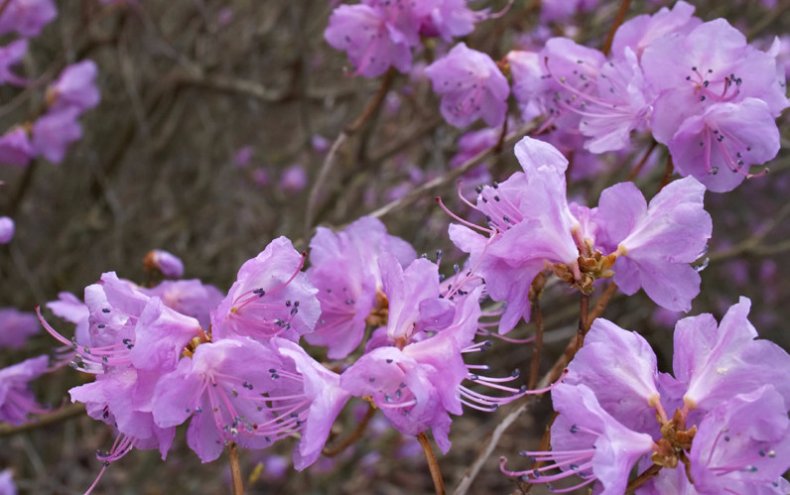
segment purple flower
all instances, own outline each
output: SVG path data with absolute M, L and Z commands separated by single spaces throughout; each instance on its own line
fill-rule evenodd
M 33 138 L 32 143 L 36 154 L 41 155 L 51 162 L 57 164 L 61 163 L 70 144 L 82 138 L 82 129 L 78 121 L 81 111 L 73 106 L 50 111 L 36 121 L 33 126 L 32 133 Z
M 89 416 L 118 428 L 119 436 L 109 451 L 98 456 L 107 463 L 119 459 L 134 448 L 157 448 L 164 459 L 173 441 L 174 428 L 160 427 L 154 423 L 151 406 L 155 386 L 164 374 L 176 368 L 180 356 L 206 337 L 197 320 L 170 309 L 157 297 L 152 297 L 130 282 L 120 279 L 113 273 L 104 273 L 100 282 L 85 288 L 85 303 L 88 314 L 88 342 L 73 342 L 64 337 L 41 318 L 42 323 L 50 334 L 73 351 L 72 366 L 81 371 L 97 375 L 94 382 L 70 389 L 72 401 L 85 403 Z M 66 315 L 82 325 L 81 314 L 73 300 Z
M 653 451 L 654 441 L 650 435 L 633 431 L 625 426 L 607 412 L 599 403 L 593 390 L 584 385 L 570 385 L 561 383 L 552 388 L 552 402 L 559 415 L 551 427 L 552 452 L 524 452 L 524 455 L 533 456 L 537 461 L 545 463 L 544 467 L 520 471 L 508 471 L 504 469 L 504 457 L 501 462 L 503 472 L 510 476 L 519 476 L 524 481 L 535 483 L 551 483 L 573 476 L 581 477 L 582 481 L 566 490 L 577 489 L 599 481 L 601 489 L 595 492 L 604 495 L 617 495 L 625 493 L 630 473 L 641 457 Z
M 90 310 L 86 304 L 70 292 L 60 292 L 58 295 L 58 300 L 47 302 L 46 307 L 60 318 L 75 324 L 75 338 L 77 343 L 86 345 L 90 343 L 90 335 L 89 331 L 90 321 Z
M 345 51 L 354 67 L 356 74 L 371 78 L 377 77 L 392 67 L 404 73 L 410 71 L 412 60 L 411 49 L 419 43 L 419 25 L 411 8 L 406 6 L 402 0 L 396 0 L 388 7 L 379 6 L 380 2 L 369 1 L 363 4 L 338 6 L 332 13 L 324 37 L 329 44 L 336 49 Z
M 633 132 L 647 129 L 652 111 L 652 104 L 655 98 L 649 85 L 645 82 L 642 70 L 635 54 L 630 48 L 625 48 L 622 59 L 616 59 L 603 65 L 597 80 L 597 95 L 581 98 L 582 103 L 578 111 L 581 117 L 579 128 L 582 134 L 591 139 L 584 146 L 593 153 L 619 150 L 627 147 Z
M 650 407 L 660 403 L 660 395 L 657 382 L 658 378 L 656 357 L 648 343 L 636 333 L 625 331 L 610 321 L 598 318 L 594 321 L 583 346 L 568 367 L 568 373 L 563 381 L 569 384 L 583 384 L 595 391 L 597 401 L 620 422 L 629 428 L 644 431 L 648 424 L 655 423 L 655 413 Z M 621 356 L 634 356 L 634 359 L 622 360 Z
M 622 57 L 626 50 L 630 49 L 640 58 L 647 47 L 663 38 L 674 35 L 685 35 L 703 21 L 693 16 L 696 7 L 683 1 L 679 1 L 670 9 L 665 7 L 652 15 L 640 15 L 628 20 L 619 27 L 615 35 L 612 46 L 612 52 L 615 57 Z
M 39 332 L 40 326 L 34 313 L 22 312 L 14 308 L 0 308 L 0 348 L 17 349 L 23 348 L 29 338 Z
M 0 164 L 12 165 L 23 167 L 28 165 L 36 153 L 30 141 L 27 131 L 21 127 L 15 127 L 10 130 L 0 137 Z
M 539 93 L 546 85 L 545 69 L 540 54 L 536 52 L 524 51 L 510 51 L 506 58 L 510 68 L 512 79 L 512 92 L 518 103 L 524 120 L 528 121 L 542 114 L 544 110 L 539 101 Z
M 11 468 L 0 471 L 0 495 L 17 495 L 17 490 L 16 486 L 13 481 L 13 473 Z
M 578 222 L 571 212 L 565 198 L 565 172 L 568 160 L 549 144 L 525 137 L 515 148 L 516 155 L 525 173 L 516 173 L 503 183 L 481 188 L 475 208 L 486 216 L 489 226 L 485 228 L 463 221 L 466 226 L 454 224 L 449 229 L 450 238 L 458 248 L 470 254 L 470 266 L 485 279 L 488 293 L 494 301 L 506 301 L 507 305 L 500 321 L 500 332 L 505 333 L 512 329 L 521 318 L 529 319 L 528 291 L 535 276 L 546 268 L 546 264 L 561 263 L 570 266 L 574 277 L 580 276 L 577 264 L 579 253 L 572 231 L 577 230 Z
M 677 170 L 683 175 L 692 175 L 705 184 L 708 189 L 715 192 L 726 192 L 733 189 L 750 176 L 748 167 L 768 162 L 776 156 L 780 148 L 780 136 L 774 118 L 765 102 L 755 98 L 748 98 L 738 103 L 720 103 L 709 106 L 701 115 L 692 116 L 684 120 L 668 143 Z
M 95 82 L 98 70 L 96 64 L 89 59 L 78 63 L 67 66 L 61 73 L 59 77 L 47 90 L 47 100 L 51 108 L 55 110 L 70 107 L 76 108 L 83 112 L 96 106 L 100 99 L 100 94 Z
M 15 225 L 14 221 L 10 218 L 6 216 L 0 216 L 0 245 L 10 243 L 14 236 L 15 232 Z
M 18 76 L 10 68 L 17 64 L 23 59 L 27 49 L 27 40 L 22 39 L 11 42 L 4 46 L 0 46 L 0 84 L 5 84 L 7 83 L 20 86 L 26 84 L 25 79 Z
M 568 375 L 551 393 L 560 416 L 552 427 L 552 452 L 527 452 L 542 461 L 554 461 L 555 465 L 510 475 L 527 475 L 526 482 L 541 483 L 576 475 L 582 478 L 581 486 L 600 480 L 605 493 L 621 493 L 634 465 L 642 471 L 652 464 L 663 470 L 639 494 L 678 493 L 782 493 L 779 489 L 787 484 L 778 480 L 790 465 L 790 421 L 787 416 L 790 392 L 786 377 L 790 369 L 790 355 L 773 343 L 755 339 L 757 333 L 746 318 L 750 301 L 743 299 L 731 308 L 718 326 L 710 314 L 679 320 L 675 332 L 674 376 L 657 372 L 655 356 L 646 341 L 636 333 L 628 332 L 605 320 L 596 320 L 588 335 L 586 344 L 571 362 Z M 600 427 L 589 426 L 590 417 L 602 417 L 601 410 L 622 429 L 614 437 L 606 437 Z M 596 465 L 596 458 L 604 452 L 613 452 L 628 462 L 612 460 Z M 566 389 L 575 389 L 574 395 L 559 396 Z M 693 480 L 693 487 L 684 479 L 687 472 Z M 547 476 L 550 469 L 558 470 L 559 474 Z
M 442 97 L 440 109 L 443 117 L 452 125 L 462 129 L 481 117 L 490 127 L 500 126 L 504 121 L 507 108 L 506 100 L 509 94 L 509 87 L 506 79 L 495 63 L 487 54 L 467 48 L 466 43 L 459 43 L 446 55 L 433 63 L 425 69 L 425 73 L 431 80 L 434 91 Z
M 202 328 L 210 328 L 210 314 L 220 303 L 225 295 L 213 285 L 205 284 L 195 278 L 189 280 L 165 281 L 150 289 L 142 289 L 146 294 L 160 298 L 166 306 L 184 315 L 190 316 L 198 320 Z
M 335 234 L 328 229 L 319 227 L 311 242 L 311 266 L 308 272 L 308 277 L 318 290 L 317 296 L 321 306 L 321 314 L 314 332 L 306 335 L 308 343 L 329 347 L 329 358 L 340 359 L 351 353 L 362 341 L 367 322 L 380 326 L 386 319 L 388 308 L 387 296 L 383 291 L 383 282 L 378 260 L 387 253 L 395 257 L 386 261 L 406 265 L 416 258 L 414 250 L 402 239 L 387 234 L 386 228 L 379 220 L 364 216 L 342 231 Z
M 700 276 L 689 264 L 697 260 L 704 252 L 712 230 L 711 216 L 703 209 L 704 186 L 691 177 L 669 183 L 647 205 L 642 194 L 633 183 L 623 183 L 610 187 L 602 193 L 596 216 L 596 222 L 606 235 L 599 237 L 599 242 L 616 248 L 617 260 L 614 265 L 614 280 L 623 292 L 629 295 L 634 294 L 641 286 L 652 300 L 666 309 L 677 311 L 689 311 L 692 299 L 699 293 Z
M 245 335 L 264 341 L 275 336 L 282 336 L 296 341 L 300 336 L 313 331 L 319 317 L 320 308 L 315 289 L 301 270 L 304 264 L 304 256 L 297 252 L 287 238 L 281 237 L 274 240 L 256 257 L 244 263 L 238 272 L 237 279 L 224 299 L 212 314 L 212 334 L 215 339 L 235 335 Z
M 174 371 L 164 376 L 158 383 L 153 400 L 153 413 L 157 424 L 163 427 L 177 426 L 191 419 L 187 435 L 187 443 L 205 463 L 219 458 L 226 442 L 233 441 L 246 448 L 264 448 L 279 440 L 300 431 L 303 437 L 294 455 L 296 469 L 303 469 L 316 460 L 328 436 L 331 425 L 348 397 L 337 385 L 339 378 L 315 362 L 298 346 L 282 339 L 275 339 L 266 345 L 243 336 L 199 345 L 192 356 L 182 359 Z
M 460 137 L 457 144 L 458 151 L 451 159 L 449 165 L 453 168 L 458 167 L 479 154 L 492 148 L 498 143 L 502 133 L 502 128 L 487 128 L 468 132 Z M 463 177 L 472 185 L 476 185 L 489 182 L 491 178 L 485 161 L 478 166 L 467 172 Z
M 420 28 L 420 33 L 426 36 L 438 36 L 449 42 L 455 37 L 464 36 L 473 32 L 476 22 L 486 17 L 486 12 L 476 12 L 468 8 L 467 0 L 424 0 L 418 4 L 419 13 L 422 18 L 422 24 Z
M 147 269 L 159 271 L 164 276 L 168 278 L 179 278 L 183 276 L 184 270 L 184 265 L 180 258 L 165 250 L 156 249 L 148 252 L 144 259 L 144 264 Z
M 282 173 L 280 177 L 279 186 L 287 192 L 300 192 L 306 187 L 308 180 L 307 174 L 303 166 L 299 164 L 294 164 L 294 165 L 287 167 Z
M 755 486 L 769 486 L 778 481 L 788 468 L 790 456 L 790 421 L 786 412 L 786 403 L 782 396 L 771 386 L 766 385 L 758 388 L 752 392 L 739 395 L 710 411 L 699 424 L 689 456 L 692 467 L 691 472 L 695 487 L 699 493 L 753 493 Z M 721 443 L 727 444 L 723 449 Z
M 739 392 L 753 391 L 763 384 L 771 384 L 782 396 L 790 406 L 790 383 L 784 378 L 790 368 L 790 357 L 782 348 L 767 340 L 757 339 L 757 332 L 747 318 L 751 303 L 748 298 L 743 298 L 729 309 L 717 327 L 715 320 L 709 313 L 679 321 L 675 330 L 675 353 L 673 359 L 673 367 L 676 379 L 685 389 L 682 399 L 687 408 L 709 410 Z
M 38 404 L 28 386 L 29 382 L 33 381 L 48 371 L 49 361 L 48 356 L 31 358 L 14 365 L 0 369 L 0 420 L 16 425 L 24 424 L 30 415 L 44 413 L 47 409 Z
M 72 401 L 85 404 L 87 413 L 92 418 L 115 427 L 120 432 L 110 451 L 98 453 L 98 457 L 105 462 L 112 462 L 121 458 L 133 449 L 157 449 L 164 460 L 175 438 L 175 427 L 163 428 L 154 423 L 151 408 L 151 404 L 154 388 L 161 376 L 161 372 L 140 370 L 131 367 L 113 369 L 97 376 L 95 381 L 69 390 Z
M 669 146 L 677 169 L 683 174 L 693 175 L 715 192 L 724 192 L 734 188 L 748 176 L 749 166 L 761 164 L 775 156 L 779 149 L 778 131 L 773 120 L 788 106 L 783 72 L 777 67 L 776 54 L 762 52 L 747 44 L 746 38 L 722 18 L 696 26 L 687 33 L 676 33 L 660 38 L 645 48 L 642 60 L 646 80 L 660 93 L 654 104 L 652 129 L 655 139 Z
M 366 353 L 341 375 L 341 386 L 355 396 L 369 397 L 399 431 L 408 435 L 415 435 L 430 429 L 440 449 L 445 453 L 449 448 L 450 414 L 461 415 L 463 405 L 488 412 L 522 395 L 521 390 L 500 384 L 516 379 L 518 374 L 505 378 L 490 378 L 479 376 L 475 371 L 488 368 L 483 365 L 466 365 L 462 353 L 479 351 L 483 346 L 472 343 L 476 333 L 481 312 L 479 302 L 483 286 L 464 283 L 475 280 L 466 276 L 455 278 L 459 285 L 440 288 L 437 266 L 425 259 L 417 259 L 404 270 L 394 258 L 381 257 L 379 261 L 383 282 L 383 291 L 388 299 L 387 324 L 375 331 L 366 348 Z M 508 393 L 506 397 L 492 397 L 473 390 L 462 384 L 466 380 Z
M 233 161 L 236 166 L 240 168 L 243 168 L 248 166 L 254 154 L 254 147 L 250 145 L 246 145 L 237 149 L 233 156 Z
M 14 32 L 23 37 L 28 38 L 38 36 L 44 26 L 53 20 L 57 15 L 57 10 L 53 0 L 10 0 L 7 5 L 0 18 L 0 35 L 4 35 L 9 33 Z

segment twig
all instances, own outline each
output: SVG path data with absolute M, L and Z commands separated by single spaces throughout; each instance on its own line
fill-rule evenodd
M 667 156 L 667 159 L 665 165 L 665 170 L 658 191 L 659 192 L 667 185 L 668 185 L 671 179 L 672 175 L 674 171 L 674 166 L 671 154 Z
M 653 139 L 650 145 L 640 160 L 634 168 L 633 168 L 625 180 L 629 181 L 633 181 L 639 174 L 644 167 L 652 153 L 659 143 Z
M 361 438 L 371 419 L 374 417 L 376 410 L 372 405 L 370 405 L 365 415 L 351 434 L 333 447 L 328 447 L 323 450 L 322 454 L 328 457 L 333 457 L 341 453 Z
M 428 465 L 434 486 L 436 495 L 445 495 L 446 493 L 443 479 L 439 465 L 429 441 L 425 433 L 419 433 L 417 438 L 425 454 Z
M 231 442 L 228 446 L 229 459 L 232 479 L 232 495 L 244 495 L 244 487 L 237 445 L 235 442 Z
M 461 176 L 482 162 L 496 152 L 497 147 L 495 146 L 481 152 L 458 167 L 413 189 L 406 195 L 385 205 L 370 213 L 369 215 L 378 218 L 383 217 L 410 205 L 422 197 L 445 185 L 452 183 Z M 506 138 L 503 146 L 509 145 L 530 132 L 535 129 L 535 124 L 531 123 L 519 129 L 518 129 Z
M 537 384 L 540 367 L 541 355 L 543 347 L 543 341 L 544 325 L 542 312 L 540 304 L 540 299 L 545 281 L 545 276 L 541 273 L 533 282 L 530 292 L 531 312 L 531 318 L 535 326 L 535 338 L 533 342 L 532 354 L 530 366 L 530 374 L 528 384 L 528 389 L 534 389 Z
M 79 403 L 75 403 L 60 408 L 49 413 L 43 414 L 28 422 L 21 425 L 0 424 L 0 438 L 14 435 L 20 433 L 26 432 L 51 425 L 79 416 L 85 412 L 84 404 Z
M 652 478 L 657 475 L 662 468 L 662 466 L 657 465 L 653 463 L 647 470 L 642 473 L 629 484 L 626 489 L 626 494 L 632 493 L 637 489 L 643 485 Z
M 317 177 L 311 189 L 306 210 L 305 225 L 305 237 L 309 237 L 309 232 L 313 225 L 322 187 L 324 187 L 336 163 L 339 152 L 345 144 L 355 133 L 359 132 L 368 121 L 378 110 L 383 102 L 390 88 L 394 78 L 395 72 L 391 69 L 384 77 L 378 90 L 364 108 L 358 117 L 338 135 L 327 154 Z
M 631 0 L 622 0 L 614 21 L 608 33 L 602 50 L 605 55 L 609 55 L 611 51 L 613 40 L 618 29 L 623 23 L 630 7 Z
M 589 303 L 590 297 L 586 294 L 580 294 L 579 311 L 579 318 L 576 342 L 576 353 L 583 345 L 585 336 L 589 327 L 588 321 L 589 313 Z
M 588 329 L 596 319 L 602 315 L 612 298 L 616 293 L 618 288 L 616 284 L 611 280 L 604 291 L 598 299 L 595 305 L 588 315 L 587 324 Z

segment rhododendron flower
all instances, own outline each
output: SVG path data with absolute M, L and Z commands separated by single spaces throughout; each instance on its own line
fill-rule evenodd
M 400 238 L 388 235 L 385 227 L 379 220 L 364 216 L 337 234 L 320 226 L 310 243 L 311 251 L 310 256 L 311 266 L 307 273 L 310 280 L 318 290 L 317 296 L 321 306 L 321 314 L 314 332 L 304 336 L 309 343 L 328 347 L 330 359 L 339 359 L 345 357 L 358 347 L 362 340 L 367 322 L 380 325 L 388 310 L 387 296 L 382 292 L 383 286 L 382 276 L 378 261 L 384 253 L 391 253 L 399 265 L 408 265 L 416 256 L 413 248 Z
M 16 349 L 20 349 L 25 346 L 29 338 L 39 332 L 40 326 L 34 313 L 22 312 L 14 308 L 0 308 L 0 348 Z
M 15 31 L 20 36 L 28 38 L 38 36 L 44 26 L 53 20 L 57 15 L 57 9 L 53 0 L 9 0 L 4 10 L 0 15 L 0 35 L 4 35 Z
M 33 394 L 29 388 L 28 384 L 48 371 L 49 365 L 49 360 L 47 356 L 38 356 L 7 367 L 0 369 L 0 420 L 15 425 L 25 424 L 31 414 L 47 413 L 47 409 L 37 403 Z
M 4 46 L 0 46 L 0 84 L 10 84 L 23 86 L 26 82 L 25 79 L 18 76 L 11 69 L 12 66 L 19 64 L 24 57 L 27 50 L 27 40 L 22 39 L 11 42 Z
M 307 185 L 308 179 L 307 174 L 303 166 L 299 164 L 294 164 L 294 165 L 287 167 L 283 172 L 280 178 L 279 184 L 282 189 L 288 192 L 301 192 Z
M 458 248 L 470 254 L 470 266 L 485 279 L 488 294 L 493 300 L 507 302 L 499 325 L 501 333 L 511 330 L 521 318 L 530 319 L 529 288 L 538 273 L 551 268 L 561 279 L 585 291 L 589 291 L 595 279 L 612 277 L 625 293 L 633 295 L 641 286 L 655 302 L 669 309 L 688 310 L 692 299 L 699 293 L 699 276 L 689 264 L 698 259 L 704 251 L 712 229 L 710 217 L 703 208 L 704 187 L 692 178 L 677 181 L 664 188 L 647 206 L 641 193 L 633 184 L 625 183 L 610 187 L 602 193 L 600 206 L 595 210 L 567 202 L 564 175 L 567 165 L 565 157 L 549 144 L 525 137 L 514 150 L 525 172 L 513 175 L 503 183 L 481 189 L 475 208 L 486 216 L 489 226 L 484 228 L 456 217 L 461 223 L 449 226 L 450 238 Z M 679 248 L 675 244 L 680 238 L 683 245 Z
M 23 167 L 28 165 L 36 153 L 30 141 L 27 131 L 21 127 L 15 127 L 10 130 L 0 137 L 0 164 L 19 166 Z
M 142 290 L 147 294 L 160 298 L 165 305 L 181 314 L 193 317 L 200 323 L 201 328 L 207 329 L 211 325 L 210 314 L 223 300 L 224 294 L 213 285 L 205 284 L 198 280 L 192 279 L 190 280 L 164 281 L 154 287 Z
M 317 291 L 301 271 L 304 264 L 304 256 L 296 251 L 288 238 L 280 237 L 271 242 L 258 256 L 244 263 L 238 272 L 237 279 L 224 299 L 212 314 L 212 334 L 215 339 L 236 335 L 245 335 L 264 341 L 275 336 L 282 336 L 295 341 L 302 335 L 312 332 L 319 318 L 320 306 L 316 296 Z
M 153 413 L 157 424 L 163 427 L 179 425 L 191 418 L 187 436 L 188 444 L 205 463 L 219 457 L 226 443 L 232 441 L 248 448 L 264 448 L 282 438 L 301 431 L 302 437 L 299 449 L 294 454 L 296 467 L 301 470 L 316 460 L 328 436 L 331 424 L 349 396 L 338 387 L 338 377 L 316 363 L 298 346 L 283 339 L 274 339 L 266 345 L 246 337 L 234 337 L 199 345 L 192 356 L 183 358 L 174 371 L 164 376 L 157 385 L 153 401 Z
M 677 168 L 681 173 L 693 175 L 715 192 L 731 191 L 749 175 L 749 166 L 761 164 L 775 156 L 778 151 L 778 132 L 773 121 L 788 104 L 783 74 L 778 71 L 775 55 L 760 51 L 747 44 L 745 36 L 721 18 L 697 26 L 687 33 L 661 37 L 645 48 L 642 61 L 646 79 L 660 94 L 654 105 L 652 130 L 656 140 L 669 146 Z
M 98 70 L 96 64 L 89 59 L 78 63 L 67 66 L 61 73 L 59 77 L 47 90 L 47 99 L 51 109 L 60 109 L 70 107 L 76 108 L 83 112 L 96 106 L 100 99 L 100 94 L 95 82 Z
M 790 369 L 790 355 L 774 343 L 755 339 L 757 333 L 747 319 L 750 302 L 743 297 L 739 303 L 731 307 L 718 326 L 710 314 L 679 320 L 675 332 L 674 376 L 657 373 L 655 355 L 642 337 L 601 319 L 595 320 L 583 347 L 571 362 L 567 376 L 552 391 L 555 408 L 560 414 L 552 427 L 552 452 L 527 452 L 542 461 L 554 461 L 552 465 L 520 472 L 505 472 L 511 475 L 525 475 L 524 481 L 543 483 L 578 475 L 583 479 L 581 486 L 599 481 L 604 493 L 621 493 L 634 466 L 640 465 L 642 470 L 651 463 L 663 471 L 639 493 L 774 493 L 787 484 L 778 480 L 790 466 L 790 421 L 787 415 L 790 393 L 786 377 Z M 590 417 L 601 417 L 603 413 L 620 428 L 615 436 L 607 436 L 605 427 L 590 424 Z M 613 452 L 621 461 L 597 462 L 606 452 Z M 694 480 L 692 489 L 683 479 L 687 473 Z
M 546 125 L 552 124 L 564 129 L 577 128 L 589 102 L 593 100 L 595 93 L 599 87 L 609 88 L 606 81 L 598 82 L 606 59 L 600 51 L 580 45 L 567 38 L 550 38 L 538 54 L 511 52 L 508 58 L 512 62 L 514 85 L 513 91 L 523 110 L 529 110 L 524 118 L 532 118 L 538 110 L 548 118 Z
M 180 258 L 165 250 L 156 249 L 148 252 L 144 259 L 144 264 L 147 269 L 158 271 L 167 278 L 179 278 L 183 276 L 184 270 L 184 265 Z
M 576 489 L 598 482 L 601 488 L 595 492 L 605 495 L 619 495 L 625 493 L 630 472 L 640 459 L 653 450 L 654 442 L 650 435 L 629 429 L 608 413 L 599 403 L 593 390 L 584 385 L 570 385 L 561 383 L 552 389 L 552 400 L 555 410 L 560 413 L 551 427 L 552 452 L 524 452 L 525 455 L 533 456 L 546 466 L 517 472 L 504 470 L 504 457 L 502 461 L 502 469 L 509 476 L 520 476 L 523 481 L 535 483 L 550 483 L 575 475 L 583 478 L 580 483 L 566 490 Z M 552 474 L 555 469 L 558 473 Z
M 69 146 L 82 137 L 82 128 L 77 120 L 81 113 L 81 109 L 74 107 L 67 107 L 49 112 L 34 122 L 32 133 L 32 143 L 36 154 L 41 155 L 51 162 L 57 164 L 61 163 Z
M 0 216 L 0 244 L 8 244 L 13 239 L 15 232 L 15 225 L 14 221 L 10 218 L 6 216 Z
M 17 491 L 16 486 L 13 481 L 13 474 L 11 468 L 0 471 L 0 495 L 17 495 Z
M 712 230 L 711 216 L 703 209 L 704 186 L 693 178 L 689 177 L 671 183 L 659 192 L 647 206 L 642 194 L 633 183 L 621 183 L 606 189 L 601 196 L 595 219 L 599 227 L 605 234 L 605 242 L 616 246 L 617 260 L 614 265 L 614 280 L 624 293 L 631 295 L 641 287 L 651 299 L 666 309 L 677 311 L 689 311 L 692 299 L 699 293 L 700 276 L 690 264 L 703 256 Z
M 481 312 L 479 302 L 483 287 L 470 283 L 467 293 L 463 282 L 443 292 L 439 284 L 438 267 L 427 259 L 417 259 L 404 269 L 392 256 L 382 256 L 379 261 L 383 282 L 382 292 L 388 297 L 388 312 L 386 325 L 376 330 L 367 345 L 365 354 L 341 375 L 341 386 L 353 395 L 371 399 L 397 429 L 406 435 L 416 435 L 430 429 L 440 449 L 445 453 L 449 448 L 450 414 L 462 414 L 462 404 L 479 410 L 490 411 L 522 395 L 522 390 L 500 384 L 515 379 L 517 375 L 505 378 L 489 378 L 480 376 L 473 371 L 487 367 L 464 364 L 463 353 L 481 351 L 481 346 L 472 343 L 479 327 L 478 322 Z M 466 380 L 508 393 L 506 397 L 491 397 L 470 389 L 461 383 Z
M 628 20 L 617 29 L 612 44 L 612 53 L 614 57 L 622 57 L 628 48 L 640 58 L 645 49 L 653 43 L 667 37 L 674 35 L 685 35 L 703 21 L 693 16 L 696 7 L 683 1 L 677 1 L 671 9 L 664 7 L 652 15 L 639 15 Z
M 371 78 L 379 76 L 392 67 L 404 73 L 411 69 L 412 57 L 411 49 L 419 43 L 419 24 L 411 7 L 407 7 L 402 0 L 395 0 L 389 8 L 382 8 L 378 2 L 370 2 L 354 5 L 340 5 L 332 13 L 324 36 L 327 42 L 336 49 L 345 51 L 355 69 L 356 74 Z
M 470 9 L 467 4 L 467 0 L 425 0 L 417 3 L 418 11 L 422 18 L 420 33 L 426 36 L 438 36 L 449 42 L 455 37 L 465 36 L 473 31 L 476 23 L 486 17 L 487 11 L 476 12 Z
M 75 330 L 74 334 L 76 342 L 83 344 L 88 344 L 90 340 L 89 328 L 90 324 L 90 311 L 87 305 L 73 294 L 69 292 L 59 292 L 57 300 L 51 301 L 46 304 L 47 308 L 60 318 L 75 324 Z
M 489 126 L 500 126 L 504 121 L 507 108 L 506 101 L 510 91 L 507 81 L 495 63 L 487 54 L 468 48 L 465 43 L 459 43 L 446 55 L 433 63 L 425 69 L 425 73 L 431 80 L 434 91 L 442 97 L 440 109 L 443 117 L 452 125 L 462 129 L 481 117 Z
M 99 456 L 107 462 L 117 460 L 134 448 L 158 448 L 164 459 L 172 443 L 175 429 L 157 426 L 153 420 L 151 405 L 154 388 L 162 375 L 175 368 L 182 353 L 192 340 L 206 338 L 197 320 L 166 307 L 159 298 L 150 296 L 130 282 L 119 279 L 114 273 L 105 273 L 100 282 L 85 288 L 85 302 L 88 312 L 87 342 L 73 342 L 64 337 L 41 318 L 42 323 L 51 335 L 73 350 L 72 366 L 79 370 L 97 375 L 95 382 L 70 389 L 72 401 L 85 403 L 90 417 L 115 426 L 120 434 L 110 451 Z M 75 320 L 78 314 L 73 308 L 66 314 Z

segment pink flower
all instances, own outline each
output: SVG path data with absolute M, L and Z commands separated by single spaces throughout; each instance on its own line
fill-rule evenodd
M 34 313 L 21 312 L 14 308 L 0 308 L 0 348 L 15 349 L 20 349 L 24 347 L 28 339 L 39 332 L 40 326 Z
M 481 117 L 490 127 L 500 126 L 504 121 L 507 108 L 506 101 L 510 91 L 507 81 L 493 60 L 487 55 L 481 52 L 469 49 L 464 43 L 459 43 L 449 53 L 426 68 L 425 73 L 431 79 L 434 91 L 442 97 L 440 109 L 443 117 L 452 125 L 462 129 Z

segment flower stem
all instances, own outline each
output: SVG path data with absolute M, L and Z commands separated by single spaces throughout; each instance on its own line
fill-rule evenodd
M 626 489 L 626 493 L 632 493 L 641 486 L 652 478 L 657 475 L 662 468 L 663 467 L 658 465 L 654 464 L 652 466 L 642 473 L 630 483 Z
M 333 457 L 341 453 L 361 438 L 368 424 L 375 414 L 376 410 L 372 405 L 370 405 L 365 415 L 351 434 L 333 447 L 328 447 L 323 450 L 322 454 L 328 457 Z
M 545 281 L 545 276 L 541 273 L 535 280 L 531 288 L 529 296 L 531 307 L 531 318 L 535 326 L 535 336 L 533 344 L 529 379 L 527 387 L 531 390 L 536 388 L 539 377 L 541 357 L 543 345 L 544 324 L 542 312 L 540 304 L 540 299 Z
M 232 495 L 244 495 L 244 487 L 237 445 L 232 441 L 228 446 L 229 459 L 232 479 Z
M 609 55 L 610 54 L 614 38 L 617 31 L 624 21 L 630 7 L 631 0 L 622 0 L 614 21 L 608 33 L 602 50 L 605 55 Z
M 585 336 L 589 327 L 588 316 L 589 318 L 589 303 L 590 299 L 589 295 L 581 294 L 580 298 L 579 313 L 579 321 L 577 330 L 576 345 L 576 353 L 583 345 Z
M 445 495 L 446 493 L 443 479 L 438 462 L 428 439 L 425 433 L 419 433 L 417 438 L 425 454 L 428 465 L 434 485 L 436 495 Z

